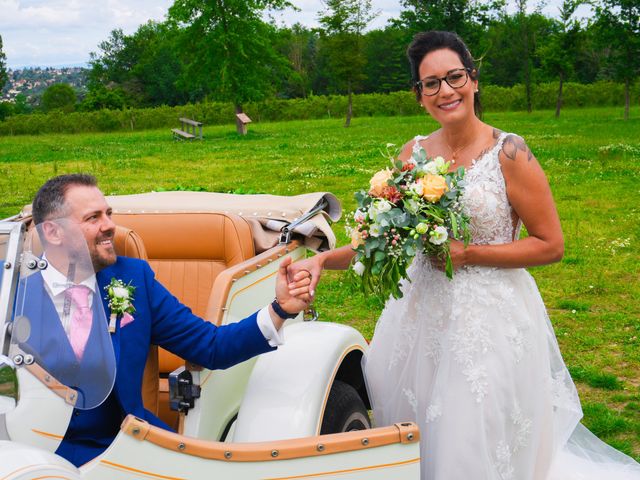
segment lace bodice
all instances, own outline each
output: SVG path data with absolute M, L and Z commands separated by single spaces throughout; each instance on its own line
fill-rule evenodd
M 479 158 L 473 161 L 472 166 L 467 168 L 465 176 L 466 186 L 462 197 L 465 211 L 469 215 L 473 244 L 499 244 L 508 243 L 518 238 L 521 225 L 519 221 L 514 227 L 513 220 L 513 210 L 507 197 L 506 186 L 499 160 L 499 153 L 505 138 L 510 134 L 503 132 L 499 137 L 494 147 Z M 415 153 L 422 148 L 419 142 L 427 138 L 427 136 L 417 136 L 413 148 Z

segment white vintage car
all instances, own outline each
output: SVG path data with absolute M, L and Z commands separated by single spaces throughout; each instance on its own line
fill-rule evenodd
M 223 371 L 208 371 L 154 347 L 149 355 L 143 387 L 145 406 L 175 428 L 177 433 L 162 430 L 132 416 L 126 417 L 115 440 L 103 454 L 78 469 L 54 453 L 64 434 L 74 407 L 91 408 L 101 403 L 110 391 L 117 366 L 106 350 L 95 374 L 73 377 L 73 372 L 41 363 L 37 352 L 29 351 L 28 339 L 44 320 L 28 313 L 28 306 L 37 300 L 26 286 L 30 276 L 48 267 L 27 207 L 19 215 L 0 224 L 0 479 L 64 478 L 69 479 L 194 479 L 214 478 L 255 479 L 419 479 L 419 431 L 412 422 L 371 429 L 368 411 L 370 407 L 362 366 L 368 347 L 360 333 L 345 325 L 315 321 L 313 312 L 287 322 L 285 329 L 285 346 Z M 199 316 L 219 325 L 237 321 L 272 301 L 278 263 L 287 255 L 300 260 L 309 249 L 331 248 L 335 242 L 329 222 L 340 217 L 340 207 L 332 194 L 312 194 L 295 197 L 246 196 L 191 192 L 159 192 L 108 198 L 117 227 L 116 243 L 118 254 L 147 258 L 160 281 Z M 73 252 L 79 271 L 90 263 L 87 252 L 84 264 Z

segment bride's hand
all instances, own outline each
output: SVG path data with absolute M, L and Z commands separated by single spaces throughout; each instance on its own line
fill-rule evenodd
M 314 297 L 316 285 L 318 284 L 323 268 L 323 263 L 320 255 L 314 255 L 316 256 L 297 261 L 289 265 L 287 271 L 290 278 L 295 278 L 296 274 L 303 271 L 308 271 L 311 277 L 311 282 L 309 286 L 309 294 L 312 301 Z
M 466 257 L 466 250 L 463 242 L 451 238 L 449 248 L 454 271 L 463 266 L 467 264 Z M 430 261 L 432 266 L 440 271 L 444 271 L 446 262 L 444 258 L 436 257 L 430 257 Z

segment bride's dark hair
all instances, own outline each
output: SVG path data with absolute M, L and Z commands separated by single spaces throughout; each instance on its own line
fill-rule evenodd
M 417 100 L 420 101 L 421 97 L 421 92 L 414 86 L 420 80 L 419 75 L 419 68 L 420 64 L 426 55 L 433 51 L 443 49 L 449 49 L 457 53 L 464 67 L 468 69 L 470 78 L 475 81 L 478 77 L 478 71 L 469 50 L 461 38 L 453 32 L 433 30 L 416 34 L 413 39 L 407 50 L 407 55 L 410 63 L 412 79 Z M 477 117 L 481 117 L 482 109 L 478 92 L 474 93 L 474 111 Z

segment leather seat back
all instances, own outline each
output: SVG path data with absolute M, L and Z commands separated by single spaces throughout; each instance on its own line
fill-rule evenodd
M 113 213 L 113 220 L 119 225 L 123 225 L 133 230 L 142 238 L 148 256 L 148 260 L 159 281 L 184 304 L 191 308 L 194 314 L 206 319 L 207 307 L 215 279 L 221 271 L 254 256 L 254 245 L 250 225 L 241 217 L 227 213 L 163 213 L 133 214 Z M 184 364 L 184 360 L 160 348 L 158 352 L 158 365 L 160 378 Z M 149 402 L 145 399 L 145 406 L 153 412 L 153 396 Z M 148 356 L 152 362 L 153 348 Z M 166 391 L 166 386 L 162 385 L 161 389 Z M 165 397 L 160 403 L 167 403 Z M 162 406 L 161 411 L 166 410 L 166 406 Z

